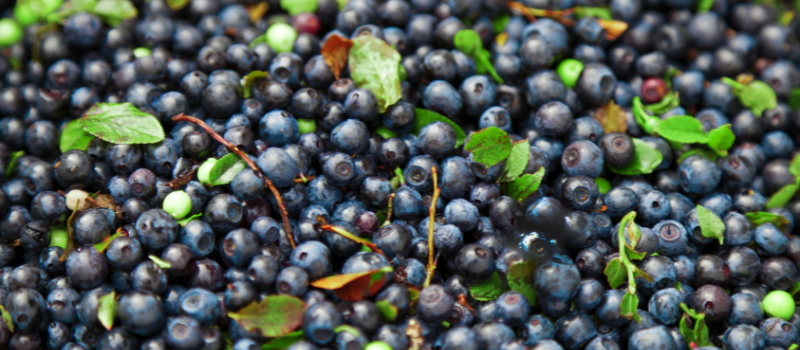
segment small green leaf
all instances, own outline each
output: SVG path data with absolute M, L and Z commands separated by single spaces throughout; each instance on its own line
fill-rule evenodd
M 512 142 L 510 136 L 504 131 L 496 127 L 489 127 L 471 135 L 469 140 L 464 148 L 465 151 L 472 153 L 475 162 L 481 163 L 487 167 L 490 167 L 499 163 L 506 159 L 510 154 L 512 146 Z
M 682 286 L 680 282 L 676 282 L 676 284 L 674 288 L 679 291 L 681 291 Z
M 771 223 L 782 230 L 785 230 L 787 226 L 791 223 L 788 219 L 780 215 L 767 212 L 753 212 L 749 213 L 744 214 L 752 224 L 757 227 L 765 223 Z
M 267 44 L 267 37 L 266 33 L 265 33 L 254 38 L 248 45 L 249 48 L 252 49 L 256 47 L 257 45 L 262 44 Z
M 116 144 L 147 144 L 161 142 L 165 137 L 164 130 L 158 119 L 151 115 L 140 111 L 130 103 L 97 103 L 87 111 L 81 118 L 77 119 L 85 131 L 105 141 Z
M 628 319 L 634 318 L 638 323 L 641 323 L 641 319 L 637 311 L 639 300 L 635 293 L 630 293 L 630 291 L 623 296 L 620 306 L 620 315 Z
M 116 293 L 117 292 L 113 291 L 99 298 L 98 314 L 97 317 L 100 322 L 107 330 L 111 330 L 113 327 L 114 319 L 116 315 L 117 311 L 117 306 Z
M 2 320 L 13 334 L 14 331 L 14 325 L 12 317 L 7 311 L 2 304 L 1 306 L 0 304 L 0 316 L 1 316 L 0 320 Z
M 280 3 L 281 7 L 288 12 L 291 16 L 295 16 L 301 13 L 307 12 L 308 13 L 313 13 L 317 10 L 318 6 L 318 0 L 281 0 Z
M 725 225 L 718 216 L 701 205 L 696 205 L 698 220 L 701 228 L 701 232 L 704 237 L 717 239 L 720 245 L 723 245 Z
M 580 19 L 587 17 L 593 17 L 605 20 L 613 20 L 611 10 L 610 8 L 600 7 L 591 7 L 575 6 L 575 16 Z
M 527 300 L 530 306 L 537 306 L 537 293 L 534 287 L 533 278 L 533 274 L 536 268 L 536 263 L 531 260 L 523 260 L 512 264 L 508 267 L 507 278 L 510 289 L 523 295 Z
M 446 117 L 438 113 L 428 110 L 420 108 L 416 108 L 415 112 L 416 116 L 415 123 L 411 133 L 418 136 L 423 127 L 435 122 L 443 122 L 448 124 L 454 129 L 456 136 L 456 148 L 460 147 L 464 143 L 466 136 L 461 127 Z
M 235 153 L 228 153 L 216 162 L 211 169 L 209 174 L 208 185 L 213 186 L 225 185 L 230 183 L 235 177 L 237 175 L 247 167 L 246 163 Z
M 492 301 L 497 299 L 501 295 L 509 290 L 496 270 L 493 275 L 488 279 L 480 283 L 471 285 L 470 288 L 470 293 L 475 300 L 484 301 Z
M 605 194 L 609 191 L 610 191 L 612 187 L 610 182 L 606 179 L 601 177 L 599 177 L 594 179 L 594 180 L 598 187 L 598 189 L 600 193 Z
M 633 158 L 627 165 L 618 168 L 610 165 L 607 167 L 614 173 L 622 175 L 638 175 L 649 174 L 653 172 L 663 159 L 662 154 L 656 149 L 645 142 L 637 138 L 632 138 L 636 150 Z
M 763 81 L 755 80 L 746 85 L 740 84 L 729 78 L 723 78 L 722 82 L 733 87 L 734 91 L 743 107 L 750 109 L 757 118 L 761 116 L 763 111 L 775 108 L 777 105 L 777 98 L 773 89 Z
M 182 227 L 186 226 L 189 222 L 199 218 L 202 217 L 203 214 L 202 213 L 199 213 L 189 216 L 177 221 L 180 226 Z
M 228 316 L 236 321 L 246 330 L 251 332 L 256 331 L 264 337 L 282 337 L 288 335 L 302 324 L 303 315 L 305 311 L 306 307 L 303 301 L 294 296 L 284 295 L 270 295 L 257 302 L 255 301 L 236 312 L 229 312 Z
M 708 143 L 708 136 L 704 130 L 701 122 L 696 118 L 689 116 L 675 116 L 667 119 L 658 124 L 656 131 L 658 135 L 668 140 L 684 143 Z
M 402 97 L 401 82 L 398 75 L 398 68 L 401 58 L 400 54 L 384 41 L 376 37 L 363 35 L 352 39 L 353 45 L 349 52 L 348 61 L 351 77 L 358 87 L 368 89 L 374 93 L 378 101 L 379 112 L 383 113 L 390 106 L 396 103 Z
M 650 135 L 654 134 L 657 127 L 661 122 L 661 119 L 657 117 L 649 115 L 645 110 L 640 98 L 637 96 L 633 98 L 632 105 L 632 112 L 638 125 L 644 130 L 646 134 Z
M 186 7 L 191 1 L 192 0 L 166 0 L 167 6 L 174 11 L 178 11 Z
M 380 300 L 375 302 L 375 306 L 377 307 L 383 322 L 393 322 L 397 317 L 398 313 L 398 309 L 387 300 Z
M 57 246 L 65 249 L 67 244 L 68 234 L 64 226 L 55 226 L 49 228 L 50 232 L 50 242 L 49 246 L 52 247 Z
M 707 12 L 713 7 L 714 1 L 715 0 L 699 0 L 697 6 L 697 13 L 702 13 Z
M 240 84 L 242 88 L 242 97 L 246 99 L 251 97 L 251 87 L 254 83 L 263 79 L 268 79 L 269 75 L 268 72 L 260 71 L 256 70 L 251 72 L 241 79 Z
M 23 156 L 26 153 L 22 150 L 12 152 L 11 157 L 5 174 L 7 178 L 13 177 L 15 169 L 17 165 L 19 158 Z
M 625 252 L 629 259 L 634 260 L 641 260 L 648 254 L 645 252 L 641 252 L 641 253 L 635 250 L 634 248 L 627 244 L 625 244 Z
M 476 71 L 478 74 L 489 73 L 497 84 L 504 84 L 503 80 L 496 72 L 489 59 L 491 55 L 483 48 L 483 44 L 479 34 L 471 29 L 462 29 L 454 35 L 453 43 L 457 50 L 460 51 L 474 60 Z
M 800 177 L 800 155 L 794 157 L 794 158 L 790 164 L 789 169 L 790 173 L 796 177 Z
M 58 10 L 62 5 L 64 0 L 21 0 L 16 2 L 14 9 L 14 16 L 21 26 L 26 26 L 43 21 L 51 14 Z
M 153 261 L 155 265 L 163 269 L 168 269 L 172 268 L 170 263 L 159 258 L 154 255 L 149 255 L 149 259 Z
M 502 180 L 504 182 L 512 181 L 518 178 L 524 171 L 530 158 L 530 142 L 526 139 L 514 143 L 505 164 L 504 173 Z
M 693 155 L 697 155 L 715 161 L 719 156 L 713 151 L 707 149 L 701 148 L 695 148 L 681 154 L 676 163 L 679 164 L 685 159 Z
M 800 107 L 800 88 L 793 88 L 790 95 L 789 100 L 789 104 L 791 108 L 793 111 L 797 111 Z
M 663 114 L 679 106 L 680 102 L 679 96 L 677 92 L 673 92 L 665 95 L 662 100 L 657 103 L 644 106 L 644 110 L 645 109 L 659 115 Z
M 626 282 L 627 276 L 627 272 L 622 261 L 617 257 L 609 261 L 606 266 L 604 272 L 608 279 L 609 284 L 611 288 L 615 289 L 621 285 Z
M 790 345 L 788 349 L 789 350 L 797 350 L 799 346 L 795 342 L 795 344 Z
M 108 24 L 113 27 L 119 24 L 125 20 L 137 17 L 138 11 L 132 2 L 128 0 L 99 0 L 93 9 L 93 13 L 99 16 Z
M 96 250 L 100 253 L 103 253 L 114 240 L 118 238 L 123 236 L 127 236 L 127 232 L 123 230 L 119 230 L 119 231 L 115 233 L 112 235 L 106 237 L 100 242 L 93 245 Z
M 261 350 L 268 350 L 287 349 L 297 342 L 304 339 L 304 334 L 303 330 L 299 330 L 290 333 L 286 336 L 274 338 L 269 341 L 261 346 Z
M 508 13 L 505 13 L 505 14 L 492 18 L 492 25 L 495 33 L 500 33 L 504 32 L 506 27 L 509 22 L 511 17 Z
M 783 187 L 774 193 L 770 198 L 766 205 L 767 210 L 768 209 L 785 207 L 794 196 L 797 192 L 800 187 L 800 185 L 796 184 L 790 184 Z
M 398 137 L 399 135 L 393 131 L 383 126 L 379 127 L 374 132 L 380 135 L 385 139 L 388 139 L 394 137 Z
M 82 123 L 76 120 L 74 120 L 67 123 L 62 132 L 60 138 L 59 147 L 62 153 L 72 149 L 78 149 L 84 151 L 88 148 L 89 143 L 96 137 L 84 131 Z
M 708 146 L 713 150 L 720 156 L 727 156 L 727 151 L 733 144 L 735 140 L 735 136 L 731 129 L 731 124 L 724 124 L 710 131 L 708 135 Z
M 505 190 L 506 194 L 517 201 L 522 201 L 537 191 L 544 177 L 545 171 L 545 167 L 541 167 L 535 174 L 526 174 L 509 183 L 506 183 Z

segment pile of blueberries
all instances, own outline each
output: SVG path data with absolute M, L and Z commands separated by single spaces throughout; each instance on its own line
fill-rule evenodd
M 794 349 L 799 341 L 800 308 L 791 313 L 799 283 L 800 236 L 791 234 L 800 215 L 800 196 L 768 210 L 769 198 L 798 184 L 795 142 L 800 142 L 800 113 L 796 112 L 800 79 L 800 23 L 787 1 L 715 0 L 707 11 L 688 0 L 523 0 L 510 6 L 506 0 L 315 0 L 315 12 L 290 15 L 281 7 L 294 0 L 268 0 L 268 8 L 253 0 L 191 0 L 185 8 L 173 11 L 170 0 L 133 1 L 139 15 L 111 26 L 103 16 L 78 11 L 59 23 L 25 26 L 22 40 L 0 50 L 0 306 L 0 349 L 113 350 L 288 348 L 292 349 L 585 350 Z M 402 98 L 381 112 L 378 94 L 352 79 L 348 66 L 335 74 L 322 52 L 325 43 L 334 33 L 347 39 L 368 35 L 385 41 L 402 56 Z M 117 144 L 94 138 L 86 145 L 62 152 L 64 127 L 98 103 L 128 103 L 158 119 L 167 137 L 154 144 Z M 456 143 L 460 133 L 445 121 L 418 125 L 421 108 L 441 114 L 460 127 L 468 140 L 481 130 L 494 127 L 530 144 L 525 174 L 545 173 L 541 186 L 521 199 L 509 194 L 504 162 L 487 167 Z M 694 116 L 706 132 L 729 123 L 736 140 L 726 154 L 681 156 L 691 148 L 645 133 L 632 110 L 633 100 L 658 104 L 671 90 L 678 93 L 680 103 L 657 117 Z M 304 303 L 302 322 L 284 345 L 228 315 L 277 295 L 294 296 Z M 636 278 L 639 321 L 624 313 L 628 280 L 612 289 L 605 270 L 608 262 L 620 260 L 620 230 L 644 259 L 631 261 L 653 279 Z M 325 277 L 386 269 L 384 285 L 360 301 L 345 301 L 334 291 L 310 285 Z M 228 143 L 251 156 L 258 169 L 244 168 L 227 184 L 212 186 L 202 180 L 198 165 L 233 152 Z M 759 115 L 746 107 L 722 77 L 748 79 L 764 81 L 776 94 L 778 105 Z M 453 44 L 456 33 L 467 28 L 477 32 L 502 83 L 496 81 Z M 625 176 L 612 172 L 635 159 L 634 137 L 661 152 L 662 162 L 651 173 Z M 533 262 L 528 293 L 508 287 L 510 266 L 522 261 Z M 624 132 L 607 132 L 598 115 L 615 107 L 622 108 Z M 703 234 L 707 224 L 696 208 L 700 205 L 725 224 L 722 240 Z M 612 19 L 576 20 L 574 7 L 606 8 Z M 117 295 L 112 327 L 98 317 L 102 296 Z M 619 220 L 634 210 L 641 237 L 637 244 Z M 699 320 L 685 310 L 703 314 L 708 339 L 685 339 Z M 269 73 L 243 91 L 241 80 L 255 70 Z M 278 37 L 259 39 L 273 25 L 292 26 Z M 1 0 L 2 18 L 14 18 L 14 1 Z M 335 231 L 345 231 L 374 243 L 381 253 Z M 753 222 L 746 214 L 771 213 L 780 220 Z M 627 24 L 623 34 L 610 36 L 610 21 Z M 272 44 L 290 34 L 297 36 L 290 49 Z M 199 216 L 181 223 L 167 208 Z M 554 11 L 533 18 L 517 6 Z M 504 292 L 487 299 L 487 280 Z M 205 124 L 172 119 L 181 114 L 202 120 Z M 190 200 L 164 201 L 179 190 Z M 566 58 L 578 70 L 557 69 Z M 285 209 L 291 233 L 285 229 L 281 211 Z M 67 199 L 82 193 L 98 198 Z M 278 189 L 266 188 L 262 175 Z

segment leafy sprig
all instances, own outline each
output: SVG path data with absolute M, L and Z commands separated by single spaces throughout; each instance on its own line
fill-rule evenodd
M 753 212 L 745 214 L 745 217 L 750 221 L 752 225 L 757 226 L 767 223 L 772 223 L 776 227 L 782 230 L 782 231 L 786 231 L 787 227 L 791 224 L 790 220 L 780 215 L 767 212 Z
M 618 232 L 619 252 L 619 256 L 609 261 L 604 271 L 609 283 L 612 288 L 616 288 L 627 281 L 628 285 L 626 294 L 623 297 L 620 307 L 620 313 L 623 317 L 641 322 L 641 319 L 638 313 L 638 306 L 639 300 L 636 294 L 636 285 L 635 278 L 640 277 L 652 282 L 654 279 L 645 272 L 637 267 L 631 260 L 640 260 L 644 258 L 647 253 L 640 253 L 635 250 L 641 238 L 641 232 L 638 226 L 634 222 L 636 215 L 636 211 L 629 213 L 622 218 Z M 625 230 L 627 226 L 627 241 L 626 239 Z
M 660 165 L 663 160 L 663 154 L 643 140 L 636 138 L 632 138 L 635 148 L 635 152 L 633 157 L 629 163 L 621 167 L 615 167 L 609 164 L 606 166 L 609 170 L 617 174 L 624 175 L 642 175 L 651 173 Z
M 754 80 L 746 84 L 741 83 L 727 77 L 723 77 L 722 82 L 732 87 L 742 106 L 749 109 L 758 117 L 762 116 L 763 111 L 775 108 L 777 105 L 777 98 L 773 89 L 765 82 L 758 80 Z
M 130 103 L 97 103 L 87 110 L 82 117 L 69 122 L 61 134 L 59 146 L 62 152 L 72 149 L 86 150 L 90 142 L 96 137 L 113 144 L 149 144 L 164 141 L 165 135 L 162 125 L 154 116 L 141 111 Z
M 793 183 L 786 185 L 774 193 L 770 198 L 766 205 L 766 209 L 779 208 L 785 207 L 795 195 L 800 187 L 800 154 L 791 161 L 789 168 L 790 173 L 795 177 L 795 183 Z
M 476 73 L 481 74 L 487 73 L 494 79 L 496 83 L 500 84 L 504 83 L 503 79 L 498 75 L 490 61 L 491 54 L 484 48 L 480 36 L 473 29 L 462 29 L 454 37 L 454 44 L 457 50 L 472 58 L 475 63 Z
M 705 314 L 703 313 L 698 313 L 694 310 L 690 308 L 684 303 L 680 303 L 680 307 L 684 312 L 679 325 L 679 331 L 686 341 L 688 346 L 691 348 L 704 347 L 710 344 L 709 335 L 709 330 L 704 320 Z M 687 320 L 692 319 L 694 326 L 690 328 Z

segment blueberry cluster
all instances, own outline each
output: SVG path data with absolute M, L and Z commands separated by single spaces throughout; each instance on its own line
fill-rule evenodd
M 800 162 L 794 142 L 800 142 L 800 21 L 788 2 L 721 0 L 561 0 L 21 0 L 0 2 L 0 308 L 0 349 L 21 350 L 252 350 L 256 349 L 431 350 L 759 350 L 798 349 L 800 326 L 800 235 L 792 235 L 800 213 Z

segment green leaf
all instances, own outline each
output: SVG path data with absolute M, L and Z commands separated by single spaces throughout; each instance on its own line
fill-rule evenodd
M 116 315 L 117 311 L 117 306 L 116 293 L 117 292 L 113 291 L 99 298 L 98 313 L 97 317 L 100 322 L 107 330 L 111 330 L 113 327 L 114 319 Z
M 701 232 L 704 237 L 717 239 L 720 245 L 723 245 L 725 225 L 721 219 L 714 213 L 710 211 L 701 205 L 696 205 L 698 220 L 701 228 Z
M 121 229 L 112 235 L 106 237 L 100 242 L 93 245 L 96 250 L 100 253 L 103 253 L 114 240 L 120 237 L 128 235 L 126 231 Z
M 718 158 L 718 155 L 713 151 L 707 149 L 701 148 L 695 148 L 681 154 L 676 163 L 679 164 L 685 159 L 693 155 L 696 155 L 704 157 L 714 161 Z
M 505 164 L 504 175 L 502 179 L 503 182 L 508 182 L 516 179 L 524 172 L 530 158 L 530 142 L 526 139 L 514 143 Z
M 62 153 L 72 149 L 78 149 L 84 151 L 88 148 L 89 143 L 96 137 L 84 131 L 82 123 L 76 120 L 74 120 L 67 123 L 62 132 L 60 138 L 59 147 Z
M 526 174 L 513 181 L 506 184 L 506 194 L 517 201 L 522 201 L 537 191 L 543 179 L 545 172 L 545 167 L 541 167 L 535 174 Z
M 770 198 L 766 205 L 767 210 L 768 209 L 785 207 L 794 196 L 800 187 L 800 185 L 796 184 L 790 184 L 783 187 L 774 193 Z
M 6 172 L 5 174 L 7 178 L 13 177 L 15 169 L 17 165 L 19 158 L 23 156 L 26 153 L 22 150 L 17 151 L 13 152 L 12 151 L 11 158 L 7 167 Z
M 791 223 L 788 219 L 780 215 L 767 212 L 753 212 L 749 213 L 744 214 L 752 224 L 757 227 L 765 223 L 771 223 L 782 230 L 785 230 L 787 226 Z
M 393 322 L 397 317 L 398 313 L 398 309 L 387 300 L 380 300 L 375 302 L 375 305 L 380 313 L 381 319 L 384 322 Z
M 236 312 L 229 312 L 228 316 L 236 320 L 246 330 L 250 332 L 257 331 L 264 337 L 282 337 L 288 335 L 302 324 L 303 315 L 305 311 L 306 307 L 303 301 L 293 296 L 285 295 L 270 295 L 258 302 L 254 302 Z
M 610 191 L 612 187 L 610 182 L 606 179 L 601 177 L 599 177 L 594 179 L 594 180 L 598 187 L 599 192 L 603 194 L 605 194 Z
M 645 142 L 637 138 L 632 138 L 636 149 L 633 159 L 626 165 L 618 168 L 610 165 L 607 167 L 614 173 L 622 175 L 638 175 L 649 174 L 653 172 L 663 159 L 662 154 L 656 149 Z
M 14 9 L 14 16 L 21 26 L 27 26 L 37 22 L 43 21 L 51 14 L 57 11 L 63 5 L 63 0 L 20 0 L 16 2 Z
M 0 320 L 2 320 L 13 334 L 14 331 L 14 325 L 12 317 L 7 311 L 2 304 L 1 306 L 0 304 Z
M 68 234 L 64 226 L 55 226 L 49 228 L 50 232 L 50 242 L 49 246 L 52 247 L 57 246 L 65 249 L 67 244 Z
M 266 44 L 267 42 L 267 36 L 265 33 L 254 38 L 247 46 L 251 49 L 255 48 L 258 44 Z
M 699 0 L 697 6 L 697 13 L 702 13 L 707 12 L 713 7 L 714 1 L 715 0 Z
M 147 144 L 161 142 L 165 137 L 164 131 L 159 121 L 152 115 L 142 112 L 129 103 L 97 103 L 92 107 L 78 120 L 85 131 L 105 141 L 116 144 Z
M 288 12 L 291 16 L 295 16 L 301 13 L 305 12 L 309 13 L 313 13 L 317 10 L 318 6 L 318 0 L 281 0 L 280 3 L 281 7 Z
M 242 88 L 242 97 L 246 99 L 251 97 L 251 87 L 253 83 L 259 80 L 263 79 L 267 79 L 270 75 L 266 72 L 256 70 L 251 72 L 241 79 L 240 84 Z
M 492 301 L 497 299 L 501 295 L 509 290 L 496 270 L 491 277 L 485 281 L 470 286 L 470 293 L 476 301 Z
M 661 122 L 661 119 L 657 117 L 649 115 L 645 110 L 643 104 L 638 96 L 633 98 L 632 105 L 632 112 L 638 125 L 649 135 L 654 134 L 657 127 Z
M 105 22 L 111 26 L 115 26 L 127 19 L 136 18 L 138 14 L 138 11 L 132 2 L 128 0 L 99 0 L 94 8 L 93 13 L 101 17 Z
M 673 92 L 665 95 L 659 103 L 645 105 L 644 108 L 645 109 L 659 115 L 663 114 L 679 106 L 680 102 L 679 96 L 677 92 Z
M 609 261 L 606 266 L 604 272 L 608 279 L 609 284 L 611 288 L 615 289 L 621 285 L 626 282 L 627 276 L 627 272 L 621 259 L 617 257 Z
M 203 214 L 202 213 L 198 213 L 196 214 L 195 214 L 177 221 L 181 226 L 182 227 L 183 227 L 191 221 L 198 218 L 202 217 Z
M 701 122 L 696 118 L 689 116 L 675 116 L 667 119 L 658 124 L 656 131 L 658 135 L 668 140 L 684 143 L 708 143 L 708 136 L 704 130 Z
M 789 100 L 789 104 L 791 108 L 793 111 L 797 111 L 800 107 L 800 88 L 793 88 L 790 95 Z
M 168 269 L 172 268 L 170 263 L 159 258 L 153 255 L 149 255 L 149 259 L 153 261 L 155 265 L 163 269 Z
M 799 345 L 795 343 L 796 344 L 791 344 L 788 349 L 789 350 L 797 350 L 799 346 Z
M 575 6 L 575 16 L 580 19 L 587 17 L 593 17 L 605 20 L 613 20 L 611 10 L 610 8 L 600 7 L 589 7 Z
M 800 155 L 797 156 L 796 155 L 790 164 L 789 169 L 789 170 L 791 174 L 797 177 L 800 177 Z
M 436 112 L 420 108 L 416 108 L 415 111 L 416 117 L 414 126 L 411 133 L 417 136 L 423 127 L 435 122 L 443 122 L 448 124 L 454 129 L 456 136 L 456 148 L 460 147 L 464 143 L 466 136 L 461 127 L 446 117 Z
M 505 13 L 505 14 L 492 18 L 492 25 L 495 33 L 500 33 L 504 32 L 506 27 L 509 22 L 511 17 L 508 13 Z
M 628 319 L 634 318 L 638 323 L 641 323 L 641 319 L 637 311 L 639 300 L 635 293 L 630 293 L 630 291 L 623 296 L 620 306 L 620 315 Z
M 734 91 L 740 102 L 745 108 L 749 108 L 757 118 L 761 116 L 763 111 L 777 107 L 777 98 L 773 89 L 763 81 L 755 80 L 746 85 L 743 85 L 728 78 L 722 78 L 723 83 L 727 84 L 733 87 Z
M 682 286 L 680 282 L 676 282 L 676 284 L 674 288 L 679 291 L 681 291 Z
M 261 349 L 266 350 L 284 349 L 288 349 L 292 345 L 297 342 L 304 339 L 304 334 L 303 330 L 299 330 L 290 333 L 282 337 L 273 338 L 268 342 L 262 345 L 261 344 Z
M 708 146 L 713 150 L 720 156 L 727 156 L 727 151 L 733 144 L 735 140 L 735 136 L 731 129 L 731 124 L 724 124 L 710 131 L 708 135 Z
M 534 287 L 533 280 L 533 274 L 536 268 L 536 263 L 531 260 L 524 260 L 511 264 L 508 269 L 507 279 L 510 289 L 523 295 L 527 300 L 530 306 L 537 306 L 537 293 Z
M 360 331 L 352 326 L 344 324 L 343 325 L 337 326 L 334 330 L 335 333 L 346 332 L 351 334 L 352 335 L 357 337 L 362 335 Z
M 627 244 L 625 244 L 625 252 L 629 259 L 634 260 L 641 260 L 648 254 L 645 252 L 641 252 L 641 253 L 635 250 L 634 248 Z
M 186 7 L 191 1 L 192 0 L 166 0 L 167 6 L 174 11 L 178 11 Z
M 352 40 L 353 45 L 349 52 L 348 61 L 351 77 L 358 87 L 368 89 L 374 93 L 378 101 L 379 112 L 383 113 L 390 106 L 396 103 L 402 97 L 401 82 L 398 75 L 398 68 L 401 58 L 399 53 L 384 41 L 372 36 L 359 36 Z
M 496 127 L 489 127 L 471 135 L 469 140 L 464 148 L 464 151 L 472 153 L 474 161 L 482 164 L 488 167 L 498 164 L 507 158 L 511 152 L 512 144 L 510 136 L 504 131 Z
M 217 161 L 210 170 L 209 176 L 208 185 L 213 186 L 225 185 L 230 183 L 235 177 L 248 166 L 236 153 L 228 153 Z

